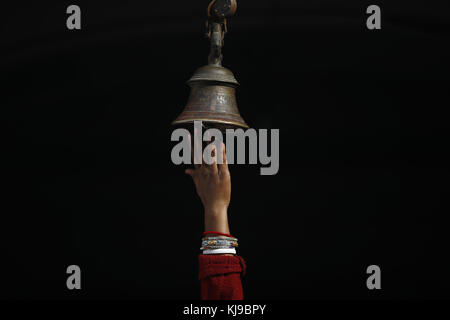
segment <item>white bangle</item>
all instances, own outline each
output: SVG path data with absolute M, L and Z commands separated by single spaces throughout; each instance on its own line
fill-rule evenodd
M 205 255 L 214 254 L 236 254 L 236 250 L 235 248 L 231 248 L 225 249 L 225 248 L 223 249 L 213 249 L 203 250 L 203 254 Z

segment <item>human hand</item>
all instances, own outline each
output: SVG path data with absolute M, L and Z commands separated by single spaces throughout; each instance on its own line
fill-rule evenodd
M 217 151 L 215 146 L 212 153 L 213 157 L 213 162 L 210 166 L 204 162 L 200 165 L 195 165 L 195 169 L 188 169 L 184 172 L 192 177 L 198 194 L 203 204 L 205 212 L 205 227 L 206 231 L 216 231 L 229 234 L 229 229 L 227 215 L 227 210 L 230 202 L 231 192 L 231 180 L 226 157 L 225 145 L 223 143 L 221 147 L 223 154 L 223 164 L 217 164 Z

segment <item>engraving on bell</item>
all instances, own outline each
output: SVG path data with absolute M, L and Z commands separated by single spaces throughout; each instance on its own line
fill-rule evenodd
M 223 125 L 233 126 L 247 128 L 249 127 L 242 118 L 238 110 L 235 92 L 237 86 L 239 85 L 231 71 L 221 66 L 208 65 L 198 69 L 188 82 L 191 89 L 190 95 L 186 106 L 182 113 L 173 123 L 175 125 L 186 123 L 192 123 L 196 120 Z

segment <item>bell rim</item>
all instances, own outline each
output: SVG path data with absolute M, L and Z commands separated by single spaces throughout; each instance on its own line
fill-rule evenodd
M 247 129 L 250 127 L 244 122 L 240 122 L 229 120 L 221 120 L 219 121 L 206 118 L 197 118 L 195 119 L 176 120 L 171 123 L 173 125 L 175 125 L 189 123 L 193 123 L 194 121 L 198 121 L 214 123 L 226 124 L 231 125 L 238 126 L 238 127 Z

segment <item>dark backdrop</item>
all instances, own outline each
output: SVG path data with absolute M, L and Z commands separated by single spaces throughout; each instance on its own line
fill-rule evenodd
M 280 172 L 274 176 L 259 176 L 259 166 L 232 166 L 232 200 L 229 214 L 232 233 L 240 239 L 239 253 L 246 259 L 249 271 L 244 281 L 246 298 L 449 298 L 448 225 L 443 221 L 448 212 L 448 119 L 446 111 L 449 105 L 449 15 L 443 1 L 350 1 L 242 0 L 230 24 L 224 51 L 224 65 L 231 69 L 241 84 L 237 96 L 242 117 L 254 128 L 280 128 Z M 209 42 L 203 37 L 207 0 L 197 1 L 41 1 L 30 4 L 1 5 L 2 77 L 1 121 L 6 132 L 2 148 L 2 202 L 0 231 L 1 298 L 198 298 L 197 257 L 203 225 L 201 204 L 184 167 L 171 164 L 170 123 L 182 110 L 190 90 L 185 83 L 196 69 L 206 63 Z M 82 6 L 82 31 L 66 30 L 66 7 L 72 3 Z M 82 268 L 82 291 L 66 290 L 66 266 L 77 263 Z M 374 263 L 382 267 L 382 291 L 366 290 L 366 267 Z M 366 28 L 366 7 L 374 3 L 382 8 L 382 30 L 370 31 Z

